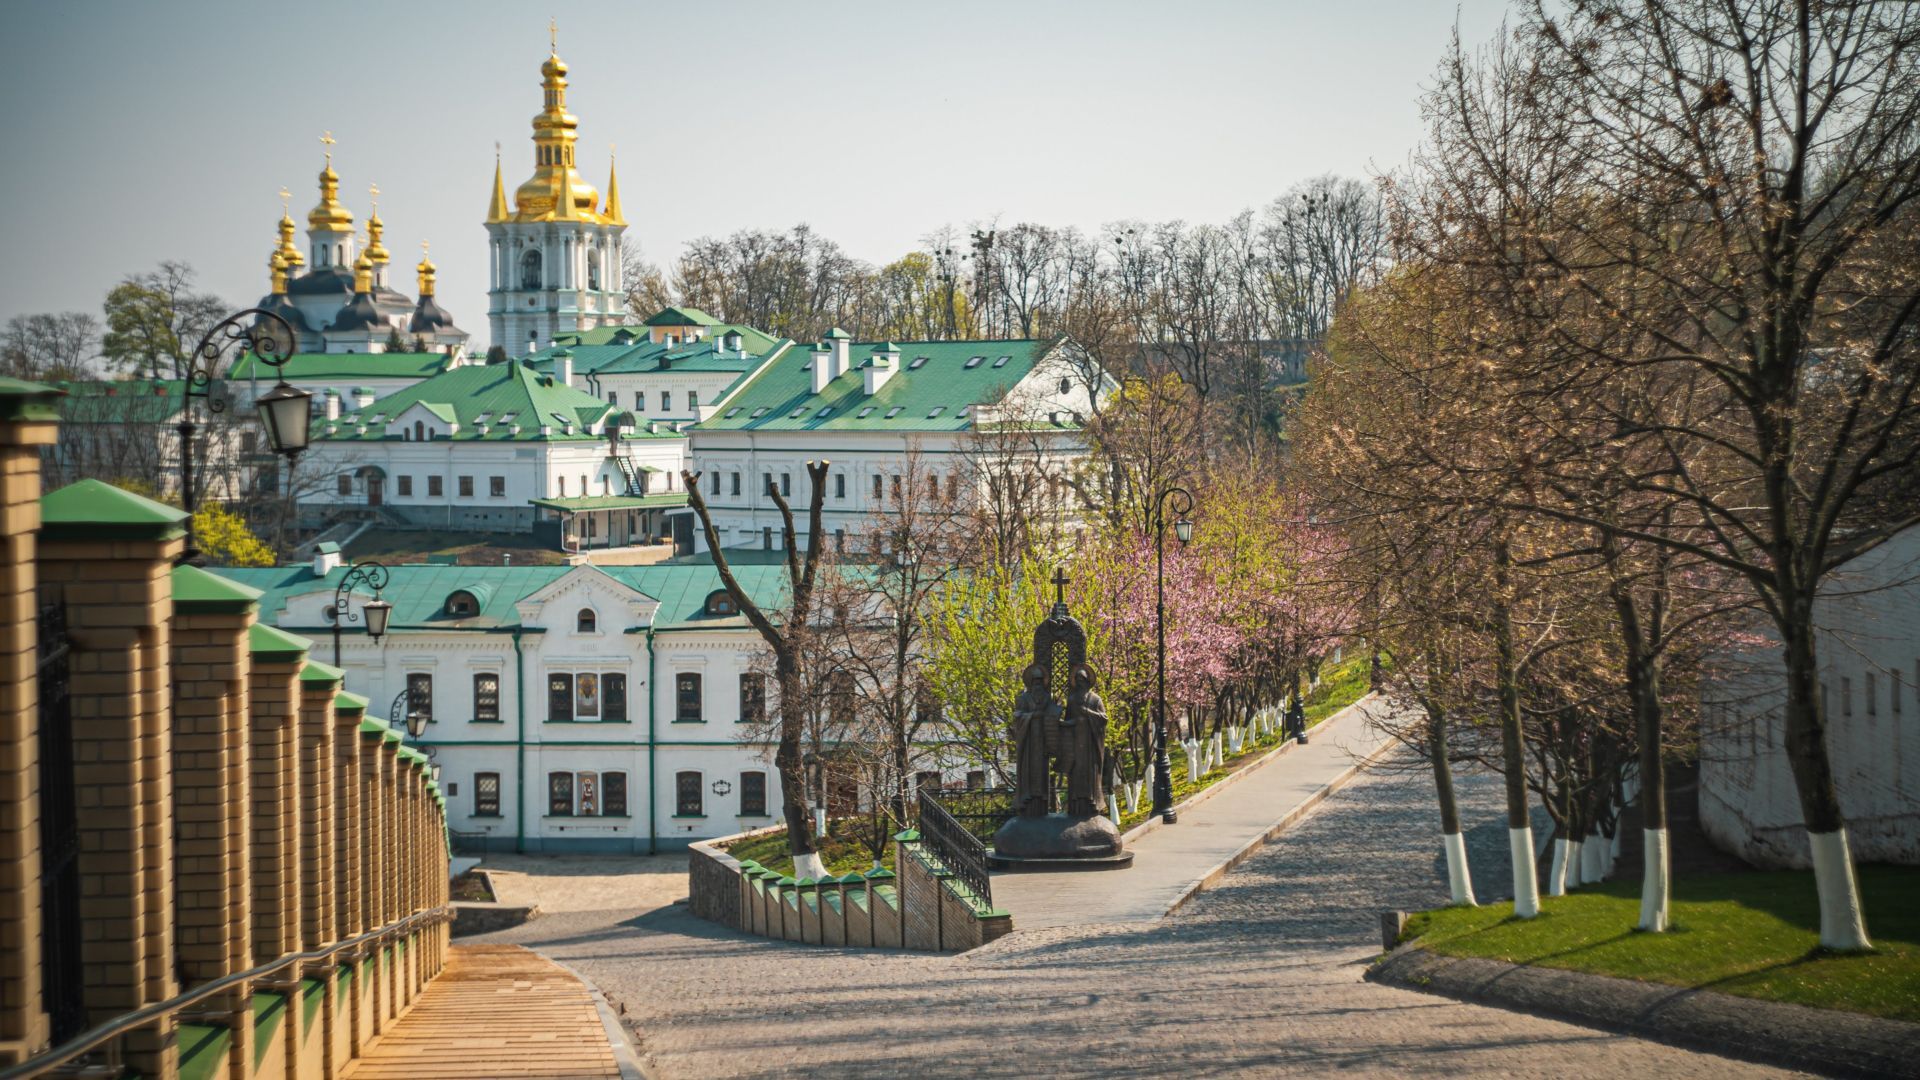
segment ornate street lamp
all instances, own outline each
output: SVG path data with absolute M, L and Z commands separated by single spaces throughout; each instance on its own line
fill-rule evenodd
M 327 617 L 332 623 L 334 666 L 341 667 L 341 623 L 361 621 L 361 614 L 352 610 L 349 602 L 351 589 L 360 583 L 370 586 L 376 591 L 376 597 L 362 606 L 369 636 L 376 644 L 387 631 L 392 605 L 381 598 L 381 593 L 389 579 L 388 569 L 376 560 L 351 565 L 336 588 L 332 605 L 327 611 Z
M 389 711 L 389 726 L 404 726 L 405 730 L 417 741 L 423 737 L 429 718 L 427 711 L 412 709 L 410 691 L 404 689 L 394 698 Z
M 1191 541 L 1193 525 L 1187 517 L 1193 506 L 1193 497 L 1184 488 L 1173 486 L 1161 490 L 1155 498 L 1153 520 L 1155 535 L 1156 570 L 1156 626 L 1157 646 L 1154 774 L 1151 810 L 1170 825 L 1178 819 L 1172 805 L 1171 774 L 1167 746 L 1165 673 L 1166 661 L 1164 593 L 1164 545 L 1167 512 L 1170 501 L 1174 513 L 1180 515 L 1174 524 L 1175 537 L 1183 546 Z
M 210 328 L 184 360 L 183 410 L 176 428 L 180 436 L 181 499 L 188 516 L 188 534 L 182 562 L 198 556 L 191 520 L 198 503 L 194 483 L 194 442 L 199 425 L 195 399 L 206 401 L 209 412 L 225 412 L 227 401 L 212 392 L 228 354 L 250 352 L 281 375 L 275 387 L 255 402 L 271 448 L 291 462 L 308 447 L 308 418 L 312 394 L 289 385 L 281 371 L 297 344 L 293 329 L 280 315 L 254 307 L 235 313 Z

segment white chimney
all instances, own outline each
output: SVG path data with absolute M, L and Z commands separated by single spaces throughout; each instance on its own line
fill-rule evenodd
M 573 359 L 570 351 L 563 349 L 555 354 L 554 376 L 560 384 L 570 386 L 572 382 L 573 370 Z
M 821 342 L 822 347 L 812 352 L 811 380 L 812 394 L 820 394 L 837 374 L 833 369 L 835 354 L 828 342 Z
M 832 377 L 836 377 L 850 370 L 850 357 L 851 335 L 836 327 L 827 333 L 827 343 L 831 346 L 833 353 Z
M 353 399 L 356 409 L 364 409 L 370 407 L 377 398 L 371 387 L 358 387 L 353 389 Z
M 330 421 L 336 421 L 340 418 L 341 408 L 340 398 L 338 392 L 332 388 L 328 388 L 325 393 L 324 417 Z
M 897 347 L 890 345 L 884 346 L 886 352 L 877 351 L 863 370 L 863 385 L 865 394 L 872 395 L 887 383 L 898 372 L 900 354 Z
M 323 577 L 332 570 L 344 565 L 344 560 L 337 543 L 329 541 L 315 545 L 312 566 L 315 577 Z

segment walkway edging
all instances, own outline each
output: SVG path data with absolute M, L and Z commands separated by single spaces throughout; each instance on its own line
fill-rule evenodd
M 1345 786 L 1366 769 L 1401 745 L 1397 740 L 1387 739 L 1369 755 L 1350 766 L 1293 807 L 1277 821 L 1191 883 L 1173 900 L 1162 914 L 1162 918 L 1172 914 L 1199 893 L 1211 887 L 1232 870 L 1297 823 L 1326 798 Z M 1375 695 L 1369 694 L 1347 708 L 1357 708 Z M 1328 722 L 1347 711 L 1342 709 L 1341 713 L 1328 717 Z
M 1442 956 L 1408 942 L 1368 968 L 1364 978 L 1380 984 L 1538 1015 L 1756 1063 L 1803 1069 L 1836 1076 L 1920 1077 L 1920 1025 L 1863 1015 L 1587 973 L 1474 958 Z
M 533 949 L 535 953 L 575 977 L 589 991 L 606 1034 L 622 1080 L 650 1080 L 650 1075 L 642 1066 L 640 1057 L 628 1030 L 619 1018 L 606 994 L 592 981 L 576 968 L 538 949 Z

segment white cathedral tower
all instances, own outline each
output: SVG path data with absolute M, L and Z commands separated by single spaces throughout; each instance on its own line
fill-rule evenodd
M 533 120 L 535 173 L 517 189 L 509 206 L 498 161 L 486 224 L 490 249 L 489 320 L 492 344 L 504 347 L 509 355 L 526 355 L 551 343 L 557 334 L 624 322 L 626 307 L 620 244 L 626 223 L 621 212 L 617 181 L 611 161 L 605 203 L 576 169 L 577 119 L 566 111 L 566 64 L 552 52 L 543 66 L 544 109 Z

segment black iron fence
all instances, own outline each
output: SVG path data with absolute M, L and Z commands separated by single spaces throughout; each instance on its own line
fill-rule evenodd
M 991 846 L 995 833 L 1008 820 L 1015 815 L 1014 792 L 1008 788 L 983 788 L 965 790 L 943 789 L 933 793 L 942 809 L 963 828 L 986 845 Z
M 987 907 L 992 906 L 986 842 L 958 820 L 942 803 L 944 799 L 954 797 L 923 789 L 918 794 L 920 838 L 933 855 Z

